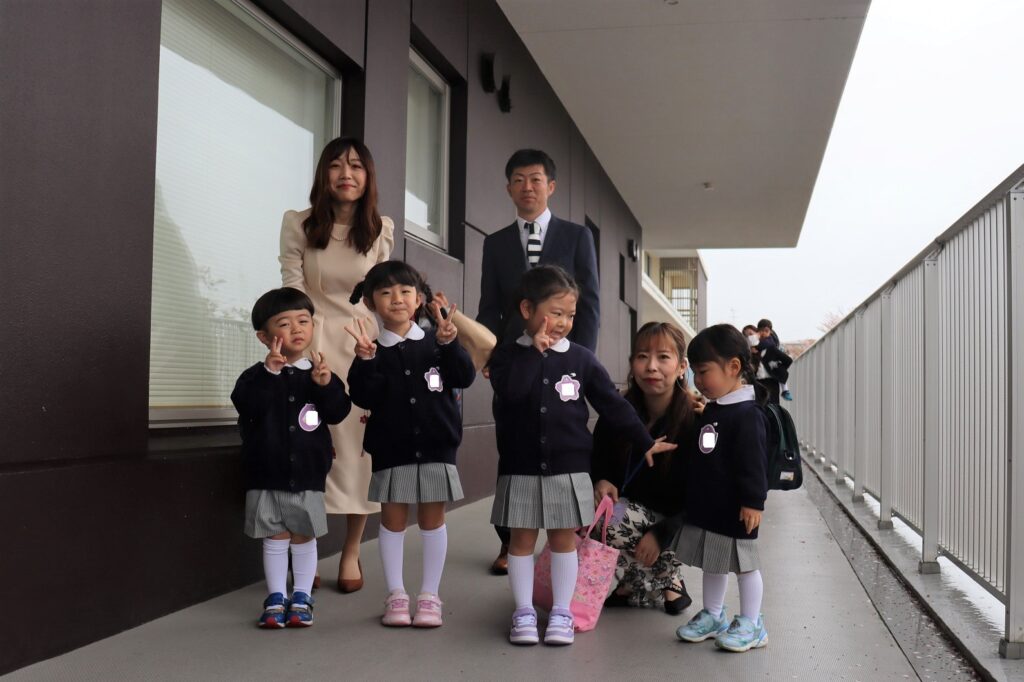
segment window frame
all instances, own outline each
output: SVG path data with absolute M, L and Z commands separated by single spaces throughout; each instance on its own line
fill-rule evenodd
M 442 174 L 439 219 L 440 233 L 436 234 L 410 221 L 406 215 L 403 219 L 404 231 L 408 236 L 444 251 L 448 252 L 449 236 L 450 163 L 452 87 L 444 78 L 415 48 L 409 47 L 410 66 L 434 86 L 441 90 L 443 103 L 440 149 L 442 154 L 441 164 Z M 409 143 L 407 139 L 406 144 L 407 151 Z
M 213 0 L 218 4 L 259 35 L 270 42 L 288 57 L 298 56 L 306 60 L 326 76 L 330 91 L 328 97 L 330 109 L 326 129 L 328 140 L 340 136 L 341 127 L 343 81 L 341 72 L 308 47 L 249 0 Z M 174 429 L 213 426 L 229 426 L 237 423 L 238 413 L 233 407 L 148 407 L 148 417 L 149 429 Z

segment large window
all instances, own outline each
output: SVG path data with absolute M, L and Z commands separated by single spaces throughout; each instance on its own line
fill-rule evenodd
M 156 176 L 150 371 L 150 415 L 153 426 L 230 421 L 235 415 L 229 396 L 239 372 L 265 355 L 249 323 L 250 307 L 260 294 L 281 284 L 278 260 L 280 221 L 284 210 L 307 207 L 313 172 L 320 150 L 338 128 L 340 87 L 336 74 L 245 2 L 164 0 L 162 12 Z
M 447 247 L 447 207 L 450 88 L 437 72 L 415 51 L 411 51 L 408 82 L 406 182 L 405 205 L 405 227 L 407 233 L 443 248 Z

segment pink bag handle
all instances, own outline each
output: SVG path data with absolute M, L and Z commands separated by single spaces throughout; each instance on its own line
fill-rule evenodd
M 602 532 L 602 544 L 607 545 L 607 532 L 609 524 L 614 512 L 614 503 L 609 495 L 605 495 L 601 500 L 595 511 L 594 521 L 587 530 L 584 537 L 589 537 L 597 525 L 599 521 L 603 519 Z

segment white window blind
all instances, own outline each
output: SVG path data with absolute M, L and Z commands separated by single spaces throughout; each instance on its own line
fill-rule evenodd
M 326 66 L 292 45 L 274 26 L 245 5 L 211 0 L 164 0 L 162 12 L 156 177 L 150 371 L 150 416 L 154 426 L 224 420 L 234 417 L 229 396 L 239 372 L 267 354 L 255 337 L 248 318 L 253 301 L 265 291 L 281 285 L 278 261 L 280 220 L 284 210 L 306 207 L 317 156 L 336 126 L 338 81 Z
M 416 52 L 411 51 L 408 82 L 405 226 L 408 233 L 444 248 L 447 242 L 448 147 L 450 108 L 450 87 Z

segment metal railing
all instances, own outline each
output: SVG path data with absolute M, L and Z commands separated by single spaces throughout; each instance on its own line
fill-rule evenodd
M 890 528 L 895 514 L 922 536 L 920 570 L 924 573 L 939 572 L 938 555 L 948 557 L 1006 605 L 1006 628 L 999 652 L 1007 658 L 1024 658 L 1024 465 L 1012 466 L 1024 460 L 1024 169 L 1023 165 L 798 359 L 791 368 L 790 386 L 799 397 L 792 407 L 805 450 L 821 464 L 834 468 L 838 480 L 852 479 L 856 501 L 867 491 L 880 502 L 879 528 Z

